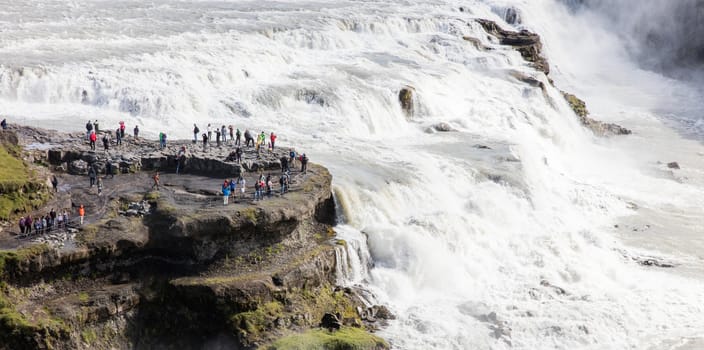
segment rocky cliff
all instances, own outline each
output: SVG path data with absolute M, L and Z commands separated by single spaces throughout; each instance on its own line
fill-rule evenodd
M 306 173 L 293 170 L 291 191 L 254 202 L 249 190 L 246 197 L 237 197 L 227 206 L 217 192 L 223 177 L 243 176 L 252 185 L 256 170 L 281 172 L 278 153 L 256 156 L 250 148 L 245 151 L 245 166 L 227 160 L 227 148 L 199 151 L 184 141 L 162 151 L 146 141 L 127 140 L 122 151 L 89 152 L 79 136 L 25 128 L 22 132 L 32 160 L 57 173 L 63 186 L 47 205 L 61 208 L 84 204 L 88 212 L 85 225 L 24 237 L 6 228 L 0 234 L 0 300 L 0 349 L 276 349 L 297 348 L 312 341 L 315 347 L 330 348 L 329 344 L 349 344 L 342 348 L 383 349 L 389 345 L 364 330 L 376 319 L 392 317 L 383 308 L 367 306 L 353 290 L 335 286 L 336 250 L 345 248 L 334 236 L 335 208 L 331 190 L 332 176 L 324 167 L 310 163 Z M 81 161 L 95 165 L 119 158 L 137 165 L 113 177 L 103 176 L 106 189 L 99 197 L 85 177 L 69 170 L 72 162 Z M 181 146 L 187 146 L 191 166 L 186 174 L 175 175 L 168 160 Z M 161 190 L 150 190 L 150 177 L 143 168 L 159 168 L 163 173 Z M 37 141 L 50 146 L 40 151 L 29 146 Z M 204 163 L 220 177 L 205 176 Z M 163 156 L 158 166 L 149 160 Z

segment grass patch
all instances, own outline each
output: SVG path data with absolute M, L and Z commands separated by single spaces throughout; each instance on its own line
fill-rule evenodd
M 95 330 L 90 329 L 86 329 L 81 332 L 81 338 L 84 342 L 88 344 L 92 344 L 96 341 L 98 337 L 96 332 L 95 331 Z
M 82 292 L 81 291 L 78 295 L 78 298 L 81 303 L 85 303 L 89 301 L 89 297 L 88 293 Z
M 262 304 L 254 311 L 244 312 L 233 315 L 230 319 L 231 323 L 236 330 L 251 338 L 258 338 L 262 333 L 271 328 L 270 324 L 283 315 L 283 304 L 274 301 L 266 303 Z
M 279 339 L 269 346 L 261 347 L 260 350 L 361 350 L 366 350 L 389 349 L 390 347 L 388 343 L 382 339 L 362 329 L 349 327 L 343 327 L 342 329 L 332 332 L 320 329 L 308 331 L 304 333 L 289 336 Z
M 240 212 L 243 217 L 253 224 L 256 225 L 258 221 L 257 214 L 257 210 L 254 208 L 246 208 Z
M 27 185 L 29 172 L 23 161 L 11 155 L 4 146 L 0 146 L 0 164 L 3 164 L 0 168 L 0 192 L 5 193 L 16 191 Z
M 148 201 L 155 201 L 160 198 L 160 193 L 157 191 L 152 191 L 150 192 L 149 192 L 144 195 L 144 199 Z

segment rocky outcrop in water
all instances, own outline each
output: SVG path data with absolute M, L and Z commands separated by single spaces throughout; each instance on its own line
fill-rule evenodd
M 518 32 L 503 29 L 494 22 L 486 19 L 476 19 L 475 21 L 490 35 L 497 38 L 500 44 L 510 46 L 517 50 L 526 61 L 530 62 L 535 69 L 549 75 L 549 64 L 546 58 L 542 54 L 542 43 L 539 35 L 526 30 L 522 30 Z M 631 130 L 627 129 L 616 124 L 602 122 L 589 117 L 589 113 L 584 102 L 572 94 L 562 91 L 561 92 L 563 96 L 584 126 L 591 130 L 596 134 L 601 136 L 610 135 L 626 135 L 631 134 Z M 543 82 L 533 77 L 528 76 L 523 73 L 514 71 L 509 73 L 515 78 L 520 81 L 545 91 L 546 87 Z M 514 16 L 507 11 L 506 15 L 512 19 Z M 547 80 L 552 84 L 552 80 Z
M 403 110 L 407 117 L 412 117 L 414 112 L 414 97 L 415 89 L 409 86 L 405 86 L 407 87 L 402 88 L 399 92 L 398 98 L 401 105 L 402 110 Z
M 125 139 L 121 148 L 107 152 L 86 151 L 81 136 L 47 132 L 49 149 L 33 152 L 33 158 L 58 172 L 63 187 L 47 205 L 71 206 L 83 203 L 88 213 L 84 226 L 72 221 L 70 230 L 21 237 L 9 230 L 0 231 L 0 341 L 0 349 L 89 349 L 220 348 L 235 349 L 278 348 L 275 340 L 308 331 L 322 344 L 333 343 L 363 349 L 388 349 L 386 342 L 366 332 L 377 321 L 368 319 L 369 308 L 353 290 L 335 287 L 336 256 L 343 247 L 334 237 L 335 208 L 331 188 L 331 174 L 324 168 L 309 162 L 306 174 L 293 169 L 290 190 L 283 195 L 275 192 L 262 201 L 251 201 L 251 187 L 258 173 L 280 171 L 279 153 L 257 155 L 247 148 L 243 161 L 251 165 L 230 164 L 226 159 L 229 149 L 199 151 L 182 140 L 160 151 L 154 142 Z M 93 165 L 109 160 L 126 159 L 136 165 L 111 177 L 102 175 L 105 188 L 100 197 L 79 172 L 69 172 L 70 165 L 78 161 Z M 231 178 L 241 174 L 250 184 L 246 197 L 236 195 L 226 207 L 218 190 L 223 177 Z M 186 167 L 188 174 L 177 175 L 169 157 L 182 146 L 187 146 L 191 161 Z M 334 332 L 316 329 L 327 313 L 338 317 Z M 151 173 L 143 173 L 144 168 L 160 169 L 162 185 L 158 191 L 151 189 Z M 34 141 L 35 129 L 25 127 L 21 138 Z M 212 164 L 204 169 L 194 164 Z M 246 169 L 258 169 L 254 174 Z
M 549 75 L 549 65 L 547 61 L 542 55 L 542 43 L 539 35 L 525 30 L 517 32 L 502 29 L 493 21 L 482 19 L 476 19 L 476 22 L 480 24 L 487 33 L 497 38 L 500 44 L 511 46 L 518 51 L 525 60 L 531 63 L 534 68 Z

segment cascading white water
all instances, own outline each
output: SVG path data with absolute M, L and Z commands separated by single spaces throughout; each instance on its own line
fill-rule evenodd
M 395 312 L 398 318 L 380 333 L 400 349 L 670 348 L 704 335 L 702 258 L 695 251 L 677 247 L 703 247 L 700 237 L 671 232 L 667 249 L 653 249 L 646 238 L 633 242 L 612 226 L 636 215 L 631 202 L 658 217 L 673 213 L 682 232 L 703 232 L 702 145 L 679 139 L 651 113 L 668 105 L 651 97 L 664 85 L 676 87 L 675 101 L 686 103 L 686 86 L 637 68 L 610 33 L 590 25 L 554 0 L 371 2 L 335 1 L 308 2 L 170 1 L 74 1 L 69 4 L 50 1 L 13 1 L 2 8 L 4 31 L 0 32 L 0 110 L 10 121 L 79 131 L 87 119 L 99 119 L 103 128 L 116 127 L 119 120 L 138 125 L 149 136 L 165 130 L 171 137 L 189 137 L 193 122 L 277 131 L 283 144 L 294 146 L 333 171 L 335 192 L 344 221 L 336 230 L 349 249 L 337 252 L 349 265 L 339 265 L 346 284 L 362 285 Z M 587 98 L 591 108 L 604 118 L 628 122 L 637 134 L 625 139 L 597 139 L 581 126 L 557 90 L 549 86 L 545 92 L 511 78 L 516 71 L 547 81 L 512 49 L 494 44 L 472 19 L 489 18 L 509 27 L 498 15 L 511 8 L 520 13 L 521 24 L 541 34 L 558 84 Z M 653 157 L 667 154 L 668 147 L 686 151 L 687 177 L 676 179 L 660 171 Z M 654 254 L 687 266 L 689 274 L 643 267 L 622 255 Z M 416 113 L 408 119 L 398 103 L 398 91 L 406 85 L 415 88 Z M 457 133 L 427 133 L 425 128 L 438 122 L 448 122 Z M 475 37 L 492 50 L 480 50 L 462 36 Z M 640 148 L 662 146 L 663 151 L 641 155 Z

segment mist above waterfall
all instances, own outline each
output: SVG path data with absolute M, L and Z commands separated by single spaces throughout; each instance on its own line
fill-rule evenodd
M 660 71 L 680 77 L 690 74 L 686 70 L 704 68 L 704 2 L 698 0 L 562 0 L 576 12 L 594 16 L 595 25 L 606 25 L 622 39 L 627 48 L 644 67 Z

